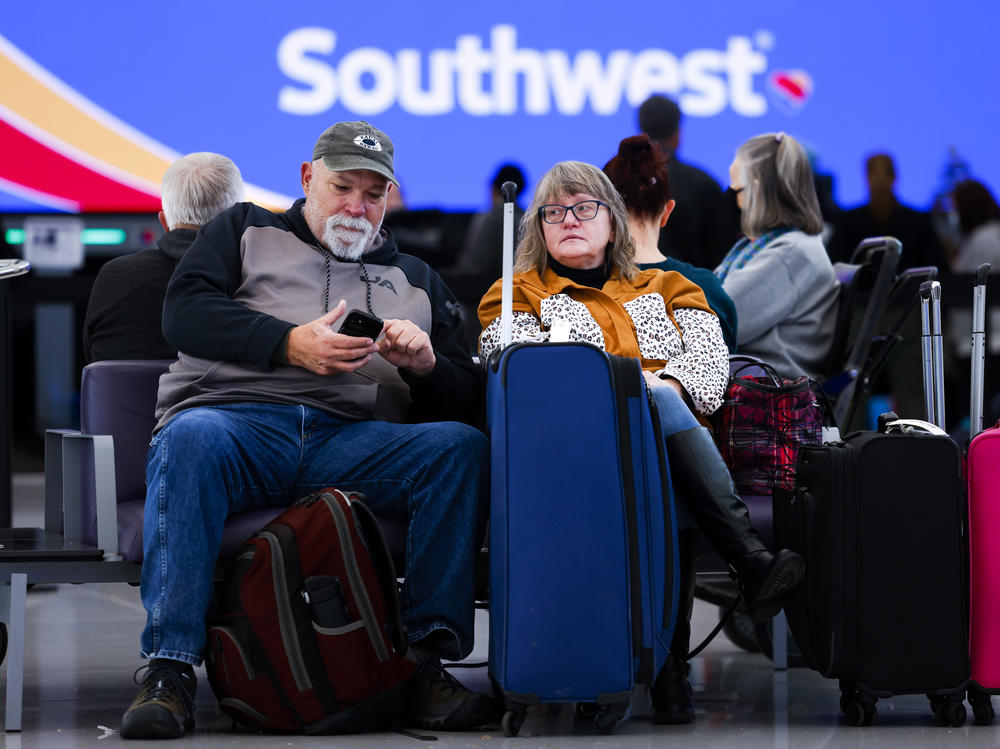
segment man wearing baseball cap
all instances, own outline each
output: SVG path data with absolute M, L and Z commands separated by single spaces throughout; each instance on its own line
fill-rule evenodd
M 405 722 L 422 728 L 457 729 L 475 727 L 496 718 L 494 700 L 466 689 L 441 667 L 439 658 L 462 659 L 473 649 L 474 612 L 473 567 L 483 538 L 488 494 L 488 448 L 485 436 L 474 427 L 484 390 L 483 374 L 466 347 L 456 301 L 436 273 L 420 260 L 399 253 L 391 231 L 381 226 L 388 191 L 395 185 L 392 140 L 370 124 L 361 121 L 336 123 L 322 134 L 300 172 L 305 195 L 281 215 L 241 202 L 201 228 L 170 282 L 164 306 L 163 333 L 180 354 L 158 385 L 157 424 L 148 453 L 141 595 L 148 617 L 141 639 L 141 655 L 151 660 L 138 697 L 125 713 L 120 733 L 123 738 L 177 738 L 193 727 L 194 671 L 204 657 L 206 616 L 223 525 L 229 514 L 259 508 L 280 507 L 325 486 L 362 492 L 377 515 L 408 519 L 405 578 L 401 598 L 408 639 L 420 661 Z M 380 332 L 354 336 L 338 333 L 347 311 L 355 308 L 384 321 Z

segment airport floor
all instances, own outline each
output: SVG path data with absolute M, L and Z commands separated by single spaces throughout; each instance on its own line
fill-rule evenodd
M 879 701 L 876 726 L 850 727 L 839 714 L 837 684 L 801 667 L 775 673 L 765 655 L 743 651 L 720 634 L 692 664 L 697 722 L 688 726 L 652 726 L 647 695 L 635 694 L 631 718 L 612 736 L 595 735 L 591 723 L 577 718 L 571 705 L 531 710 L 518 736 L 506 739 L 499 727 L 478 732 L 419 732 L 436 740 L 389 733 L 335 737 L 266 736 L 246 730 L 234 731 L 230 720 L 218 710 L 200 668 L 195 732 L 172 742 L 147 742 L 139 746 L 200 747 L 371 747 L 459 749 L 578 748 L 610 749 L 663 746 L 803 748 L 808 747 L 1000 747 L 1000 726 L 933 727 L 926 697 L 904 696 Z M 137 589 L 121 583 L 36 587 L 29 591 L 23 722 L 22 732 L 0 733 L 0 747 L 7 749 L 54 749 L 107 746 L 121 741 L 116 734 L 122 712 L 137 692 L 131 676 L 139 665 L 137 640 L 144 618 Z M 14 518 L 17 525 L 31 525 L 41 522 L 41 474 L 14 474 Z M 695 638 L 700 639 L 717 621 L 717 609 L 698 601 L 695 614 Z M 477 620 L 477 647 L 469 661 L 484 662 L 488 638 L 487 613 L 480 611 Z M 473 688 L 488 688 L 485 667 L 453 671 Z

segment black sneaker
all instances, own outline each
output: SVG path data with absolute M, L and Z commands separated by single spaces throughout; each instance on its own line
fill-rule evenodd
M 123 716 L 120 732 L 120 737 L 128 739 L 160 739 L 179 738 L 194 727 L 194 696 L 197 684 L 192 666 L 178 662 L 155 658 L 145 667 L 148 671 L 142 681 L 139 694 Z
M 439 659 L 427 659 L 420 664 L 413 678 L 410 703 L 403 715 L 404 725 L 426 729 L 453 730 L 470 729 L 499 720 L 500 712 L 495 701 L 490 696 L 470 691 L 453 676 L 445 670 Z

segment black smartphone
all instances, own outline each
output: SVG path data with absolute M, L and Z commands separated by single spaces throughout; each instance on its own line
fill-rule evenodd
M 362 310 L 352 309 L 345 317 L 338 332 L 342 334 L 357 337 L 365 337 L 375 340 L 382 331 L 383 321 L 379 318 Z

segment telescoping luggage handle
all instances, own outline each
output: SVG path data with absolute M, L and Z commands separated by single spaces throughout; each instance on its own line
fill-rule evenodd
M 945 415 L 943 385 L 943 350 L 940 307 L 941 287 L 939 281 L 928 281 L 921 284 L 919 292 L 921 303 L 923 379 L 926 419 L 940 428 L 945 429 Z
M 501 310 L 500 349 L 507 347 L 512 341 L 512 292 L 514 228 L 514 205 L 517 189 L 515 182 L 508 181 L 502 184 L 501 189 L 504 199 L 502 247 Z M 566 321 L 556 320 L 549 331 L 548 340 L 552 342 L 564 342 L 570 339 L 570 326 Z
M 985 363 L 985 353 L 986 279 L 991 267 L 989 263 L 984 263 L 978 267 L 974 277 L 973 289 L 971 373 L 970 416 L 970 440 L 983 430 L 983 426 Z
M 502 183 L 501 190 L 504 199 L 503 218 L 502 251 L 501 312 L 501 348 L 508 346 L 511 342 L 512 336 L 512 285 L 513 263 L 514 225 L 514 203 L 517 191 L 517 185 L 511 181 Z

